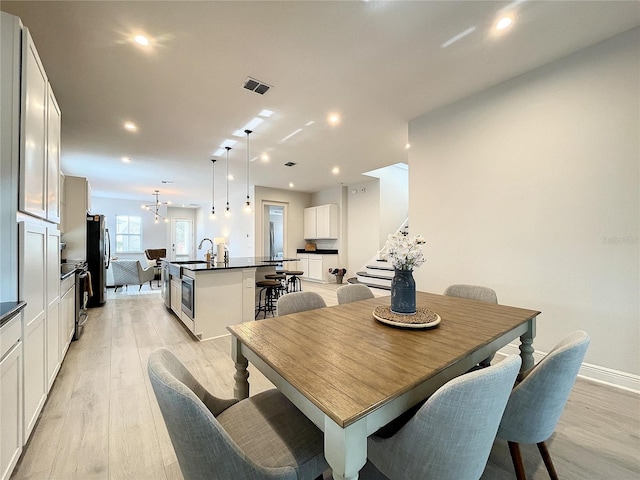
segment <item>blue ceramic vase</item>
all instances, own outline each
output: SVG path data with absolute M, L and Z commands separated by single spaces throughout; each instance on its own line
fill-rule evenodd
M 399 314 L 416 314 L 416 288 L 412 270 L 396 270 L 391 285 L 391 312 Z

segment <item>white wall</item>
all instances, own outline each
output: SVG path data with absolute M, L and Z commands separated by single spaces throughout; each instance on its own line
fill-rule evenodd
M 347 250 L 348 260 L 346 267 L 348 271 L 347 277 L 355 276 L 357 271 L 363 267 L 377 252 L 380 248 L 379 244 L 380 228 L 380 182 L 377 178 L 367 181 L 348 185 L 348 205 L 347 216 L 348 246 Z
M 391 166 L 383 169 L 384 173 L 380 178 L 380 215 L 379 238 L 379 249 L 381 249 L 387 241 L 388 235 L 394 233 L 408 217 L 409 201 L 408 176 L 409 174 L 408 170 L 397 166 Z M 410 224 L 410 233 L 413 230 Z
M 256 234 L 255 245 L 255 256 L 264 256 L 264 242 L 263 221 L 264 203 L 272 203 L 286 205 L 286 213 L 287 217 L 285 229 L 286 243 L 286 250 L 283 255 L 288 258 L 296 258 L 296 249 L 300 248 L 304 248 L 305 242 L 303 236 L 303 214 L 304 208 L 310 206 L 311 195 L 308 193 L 277 189 L 256 186 L 254 193 L 256 208 L 255 207 L 254 229 Z
M 211 218 L 210 204 L 205 208 L 198 209 L 196 220 L 196 247 L 203 238 L 223 237 L 227 238 L 230 257 L 245 257 L 254 256 L 255 233 L 254 228 L 254 212 L 256 208 L 256 202 L 253 203 L 251 213 L 244 212 L 243 208 L 246 197 L 245 191 L 231 194 L 229 198 L 231 217 L 224 216 L 227 201 L 216 201 L 216 218 Z
M 639 256 L 640 60 L 640 29 L 636 29 L 531 72 L 455 104 L 410 122 L 410 223 L 412 232 L 426 237 L 426 263 L 415 272 L 418 288 L 439 293 L 450 283 L 484 284 L 496 289 L 500 303 L 540 310 L 535 348 L 546 352 L 571 330 L 584 329 L 593 337 L 585 362 L 633 375 L 640 374 Z
M 151 248 L 169 248 L 169 226 L 161 220 L 156 224 L 152 213 L 141 208 L 142 202 L 136 200 L 122 199 L 92 196 L 91 201 L 91 209 L 92 213 L 106 216 L 107 224 L 110 234 L 111 242 L 111 253 L 112 257 L 117 256 L 121 258 L 128 258 L 140 260 L 145 264 L 146 259 L 144 255 L 144 249 Z M 116 253 L 116 215 L 133 215 L 140 216 L 142 220 L 142 250 L 140 253 L 128 254 L 122 254 Z

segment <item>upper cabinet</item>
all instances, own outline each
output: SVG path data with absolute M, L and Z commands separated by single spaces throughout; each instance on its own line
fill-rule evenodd
M 328 204 L 304 209 L 304 239 L 337 239 L 339 234 L 339 219 L 338 206 L 335 204 Z
M 12 74 L 20 75 L 21 93 L 18 116 L 20 125 L 19 168 L 20 183 L 19 194 L 19 210 L 25 213 L 56 223 L 60 223 L 60 111 L 48 81 L 47 76 L 30 34 L 26 26 L 11 33 L 15 35 L 22 35 L 21 68 Z M 5 34 L 10 32 L 3 32 L 3 43 Z
M 47 220 L 56 223 L 60 223 L 61 217 L 61 198 L 62 194 L 61 187 L 60 162 L 60 143 L 61 115 L 60 110 L 50 85 L 49 84 L 48 88 L 47 145 Z

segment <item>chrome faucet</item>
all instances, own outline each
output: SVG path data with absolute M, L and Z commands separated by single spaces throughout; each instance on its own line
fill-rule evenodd
M 210 257 L 212 258 L 214 254 L 213 249 L 213 245 L 214 245 L 212 240 L 208 238 L 203 238 L 200 243 L 198 247 L 198 250 L 201 250 L 204 242 L 207 241 L 209 241 L 211 245 L 211 247 L 209 250 Z

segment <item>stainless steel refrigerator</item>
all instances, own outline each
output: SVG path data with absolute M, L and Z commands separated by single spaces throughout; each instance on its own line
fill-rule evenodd
M 109 233 L 106 227 L 106 217 L 103 215 L 87 215 L 87 248 L 86 257 L 89 271 L 91 278 L 91 287 L 92 295 L 89 297 L 87 307 L 95 307 L 103 305 L 106 300 L 106 271 L 109 265 L 110 255 L 110 246 Z

